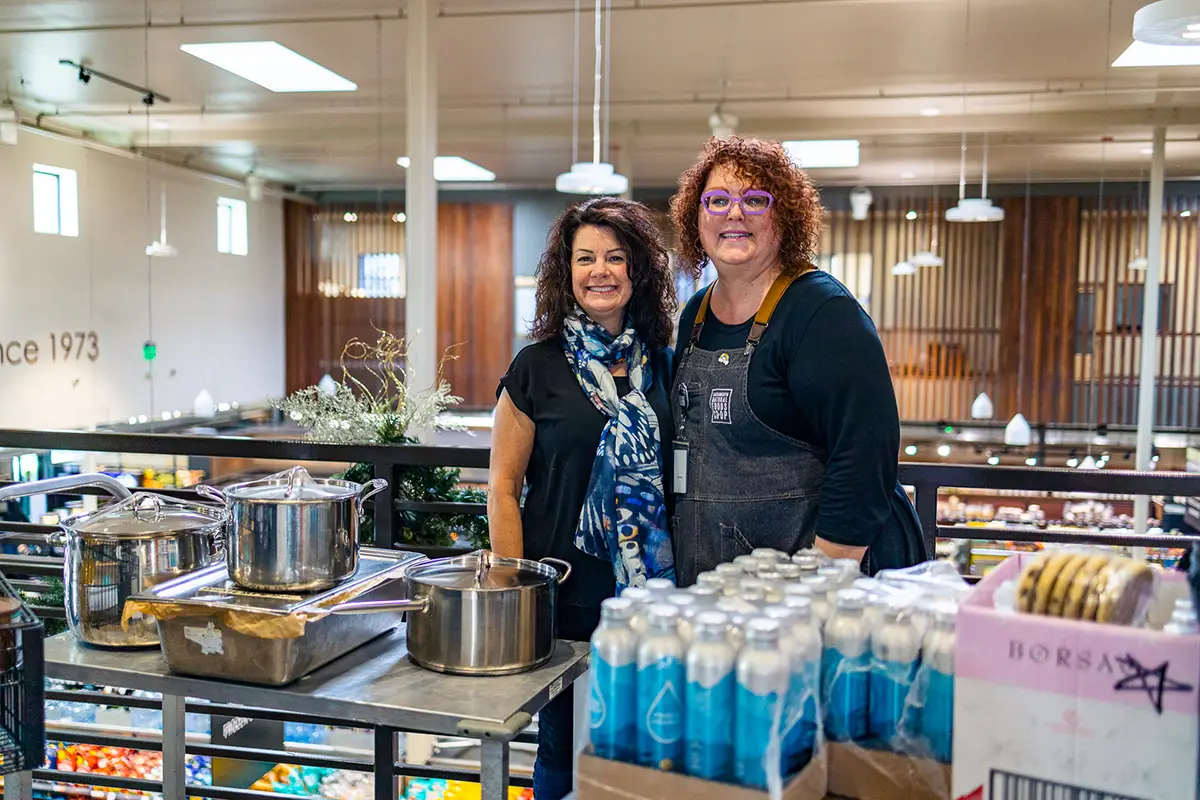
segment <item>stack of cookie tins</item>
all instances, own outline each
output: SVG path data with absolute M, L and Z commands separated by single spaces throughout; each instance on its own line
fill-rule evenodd
M 1016 609 L 1021 612 L 1055 617 L 1129 626 L 1140 626 L 1144 621 L 1155 590 L 1155 575 L 1153 569 L 1145 563 L 1126 558 L 1094 552 L 1061 551 L 1033 560 L 1022 571 L 1017 586 Z

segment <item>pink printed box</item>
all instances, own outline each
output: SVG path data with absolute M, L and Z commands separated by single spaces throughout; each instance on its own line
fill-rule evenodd
M 1200 793 L 1200 637 L 997 611 L 994 606 L 994 593 L 1005 581 L 1017 577 L 1030 556 L 1013 556 L 982 581 L 961 608 L 957 620 L 953 797 L 965 800 L 1027 800 L 1031 798 L 1077 798 L 1081 800 L 1198 800 Z M 1150 613 L 1160 628 L 1176 599 L 1187 593 L 1182 574 L 1165 573 Z

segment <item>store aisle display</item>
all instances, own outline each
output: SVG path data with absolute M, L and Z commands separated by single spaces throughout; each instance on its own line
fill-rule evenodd
M 948 797 L 953 715 L 954 612 L 971 589 L 949 564 L 928 563 L 908 570 L 883 572 L 874 579 L 863 578 L 856 561 L 832 561 L 814 550 L 794 555 L 757 550 L 698 578 L 697 586 L 658 598 L 634 589 L 604 603 L 604 622 L 594 638 L 590 706 L 594 754 L 655 769 L 762 790 L 785 787 L 813 761 L 838 747 L 855 751 L 858 759 L 910 759 L 932 797 Z M 615 709 L 638 708 L 634 722 L 642 752 L 634 755 L 614 745 Z M 638 638 L 638 671 L 615 681 L 616 668 L 630 664 L 633 640 Z M 676 680 L 684 683 L 684 702 L 679 707 L 667 703 Z M 674 756 L 676 721 L 685 733 L 683 761 Z M 581 788 L 581 800 L 609 795 Z M 684 677 L 669 671 L 678 660 L 683 664 Z M 692 595 L 692 602 L 670 602 L 677 595 Z M 734 690 L 720 695 L 718 688 L 727 685 Z M 632 622 L 640 618 L 640 638 Z M 645 744 L 659 748 L 652 755 Z
M 410 779 L 407 785 L 407 790 L 400 800 L 481 800 L 481 786 L 477 783 L 431 779 Z M 532 788 L 509 787 L 508 800 L 534 800 Z

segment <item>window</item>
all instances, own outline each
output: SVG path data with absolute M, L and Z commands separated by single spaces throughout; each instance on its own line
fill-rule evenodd
M 220 253 L 244 256 L 248 254 L 248 239 L 247 206 L 245 201 L 220 197 L 217 202 L 217 246 Z
M 1118 284 L 1116 296 L 1116 312 L 1115 329 L 1120 332 L 1141 333 L 1144 290 L 1144 284 Z M 1163 283 L 1159 287 L 1160 291 L 1158 333 L 1170 332 L 1173 328 L 1173 284 Z
M 1089 289 L 1085 289 L 1077 291 L 1075 329 L 1075 354 L 1093 355 L 1093 338 L 1096 324 L 1095 309 L 1095 292 Z
M 33 204 L 35 232 L 74 237 L 79 236 L 77 171 L 38 164 L 33 164 Z
M 351 296 L 371 298 L 405 298 L 405 284 L 404 263 L 400 253 L 364 253 L 359 255 L 358 268 L 358 285 Z

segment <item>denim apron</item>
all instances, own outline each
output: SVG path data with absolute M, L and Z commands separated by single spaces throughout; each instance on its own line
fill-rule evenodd
M 672 392 L 677 440 L 674 444 L 676 514 L 673 521 L 678 586 L 690 586 L 698 574 L 761 546 L 790 553 L 813 544 L 819 493 L 825 476 L 825 454 L 810 445 L 775 431 L 755 416 L 750 406 L 747 390 L 750 361 L 780 299 L 795 277 L 778 276 L 755 316 L 744 349 L 710 351 L 699 348 L 700 334 L 709 308 L 712 286 L 701 301 L 689 342 L 680 360 Z

